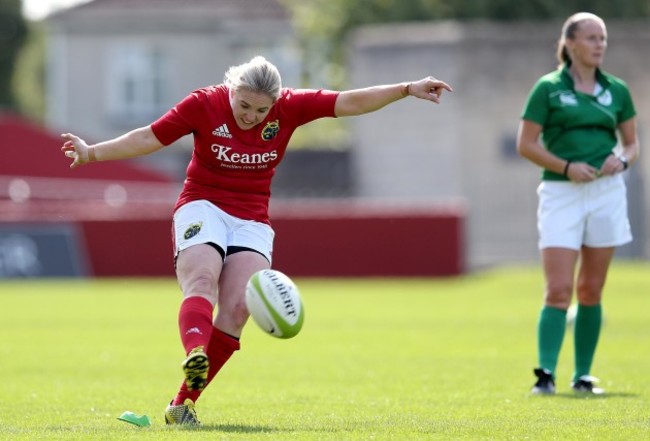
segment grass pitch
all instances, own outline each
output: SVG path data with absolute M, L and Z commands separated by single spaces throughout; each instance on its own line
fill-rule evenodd
M 529 396 L 536 356 L 536 321 L 541 304 L 543 282 L 539 268 L 498 269 L 459 278 L 439 279 L 296 279 L 305 303 L 306 319 L 302 333 L 292 340 L 272 339 L 250 322 L 243 336 L 242 347 L 198 401 L 197 413 L 204 426 L 195 430 L 166 427 L 161 413 L 180 385 L 183 354 L 176 328 L 177 312 L 181 297 L 174 279 L 0 281 L 0 440 L 296 440 L 475 440 L 479 439 L 580 440 L 650 440 L 650 319 L 650 280 L 647 263 L 618 263 L 611 270 L 604 302 L 605 323 L 593 371 L 609 394 L 603 397 L 578 398 L 568 390 L 573 361 L 571 332 L 567 332 L 558 372 L 558 395 L 551 397 Z M 151 416 L 153 425 L 141 429 L 116 420 L 126 410 Z

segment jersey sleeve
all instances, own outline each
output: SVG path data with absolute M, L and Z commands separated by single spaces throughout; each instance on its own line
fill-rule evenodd
M 339 91 L 307 89 L 292 89 L 290 95 L 289 100 L 295 107 L 292 111 L 296 118 L 296 125 L 302 125 L 317 119 L 327 117 L 335 117 L 335 104 Z
M 636 116 L 636 112 L 634 104 L 628 87 L 626 83 L 621 82 L 622 93 L 622 97 L 623 101 L 621 109 L 618 116 L 618 124 L 622 123 Z
M 540 79 L 533 87 L 529 95 L 522 114 L 522 119 L 531 121 L 543 126 L 545 125 L 549 112 L 549 104 L 547 88 L 544 80 Z
M 197 95 L 194 93 L 189 95 L 177 104 L 171 109 L 150 125 L 155 135 L 162 144 L 166 146 L 171 144 L 182 137 L 194 132 L 196 124 L 195 123 L 200 114 L 200 103 Z

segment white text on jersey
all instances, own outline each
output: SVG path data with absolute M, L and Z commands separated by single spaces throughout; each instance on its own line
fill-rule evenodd
M 230 133 L 228 128 L 226 124 L 225 123 L 213 130 L 212 134 L 216 136 L 230 139 L 232 138 L 232 134 Z
M 275 160 L 278 158 L 278 154 L 276 150 L 268 152 L 251 154 L 243 153 L 231 153 L 232 147 L 223 146 L 218 144 L 211 144 L 211 150 L 216 154 L 216 158 L 221 161 L 232 163 L 251 164 L 264 164 Z

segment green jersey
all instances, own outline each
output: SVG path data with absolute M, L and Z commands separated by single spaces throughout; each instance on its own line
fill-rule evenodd
M 597 68 L 596 79 L 599 86 L 594 95 L 586 94 L 575 90 L 573 79 L 569 72 L 568 65 L 563 68 L 545 75 L 538 80 L 531 91 L 524 109 L 522 118 L 536 123 L 542 126 L 542 140 L 547 149 L 558 157 L 575 162 L 585 162 L 598 169 L 617 144 L 616 130 L 618 125 L 634 117 L 636 113 L 627 84 L 622 80 Z M 566 176 L 547 170 L 542 171 L 542 180 L 568 180 Z

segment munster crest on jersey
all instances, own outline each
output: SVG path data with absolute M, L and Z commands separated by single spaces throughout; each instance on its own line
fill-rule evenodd
M 280 129 L 279 124 L 279 120 L 275 120 L 275 121 L 268 122 L 261 132 L 261 136 L 263 140 L 268 141 L 272 139 L 276 136 Z
M 190 224 L 188 228 L 185 230 L 184 237 L 185 240 L 188 240 L 197 235 L 200 231 L 202 226 L 202 222 L 197 222 L 199 223 Z

